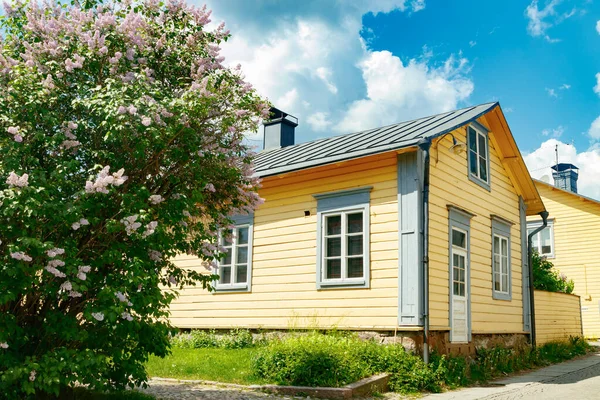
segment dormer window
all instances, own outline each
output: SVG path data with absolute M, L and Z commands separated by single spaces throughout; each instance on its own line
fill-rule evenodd
M 486 189 L 490 191 L 489 151 L 489 145 L 487 131 L 483 127 L 478 124 L 472 124 L 467 127 L 468 157 L 469 179 Z

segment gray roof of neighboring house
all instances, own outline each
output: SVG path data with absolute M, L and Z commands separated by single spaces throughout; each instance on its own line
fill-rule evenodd
M 263 177 L 366 156 L 407 147 L 416 146 L 420 139 L 437 137 L 475 120 L 495 107 L 499 103 L 493 102 L 466 108 L 364 131 L 321 139 L 281 148 L 260 152 L 254 159 L 255 175 Z

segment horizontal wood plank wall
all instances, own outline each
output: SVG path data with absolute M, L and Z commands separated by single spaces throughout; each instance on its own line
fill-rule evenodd
M 535 302 L 536 332 L 536 339 L 538 344 L 542 344 L 551 341 L 559 341 L 568 339 L 571 336 L 581 336 L 582 330 L 580 308 L 580 297 L 572 294 L 556 293 L 535 290 L 534 296 Z
M 452 144 L 452 139 L 449 135 L 433 143 L 431 153 L 430 233 L 430 325 L 435 326 L 449 326 L 448 210 L 446 205 L 451 204 L 475 215 L 471 220 L 471 299 L 472 334 L 503 333 L 519 333 L 523 331 L 522 292 L 522 272 L 519 200 L 516 190 L 510 180 L 493 143 L 493 132 L 490 132 L 490 155 L 491 192 L 468 180 L 467 152 L 456 155 L 448 149 Z M 496 215 L 512 222 L 511 231 L 512 301 L 492 299 L 492 262 L 491 215 Z M 466 128 L 462 127 L 452 132 L 457 140 L 467 144 Z M 478 120 L 485 126 L 489 126 L 483 117 Z
M 597 253 L 600 249 L 600 204 L 569 193 L 554 189 L 550 186 L 542 183 L 536 183 L 539 192 L 547 208 L 554 223 L 555 258 L 549 258 L 556 268 L 575 282 L 574 293 L 581 296 L 581 301 L 584 336 L 589 337 L 600 338 L 600 257 Z
M 211 294 L 199 288 L 186 288 L 171 307 L 171 321 L 175 326 L 183 328 L 228 328 L 237 327 L 260 328 L 328 328 L 335 327 L 353 329 L 394 329 L 397 323 L 398 307 L 398 263 L 397 154 L 392 152 L 266 179 L 259 193 L 266 201 L 255 213 L 254 226 L 252 293 L 227 293 Z M 372 185 L 370 196 L 370 224 L 371 276 L 370 289 L 342 289 L 316 290 L 316 249 L 317 203 L 312 195 Z M 175 261 L 181 267 L 201 269 L 199 260 L 189 256 L 178 256 Z M 310 211 L 310 216 L 305 216 L 305 211 Z

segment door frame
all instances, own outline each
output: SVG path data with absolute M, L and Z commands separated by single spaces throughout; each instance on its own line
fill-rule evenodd
M 462 231 L 466 234 L 466 242 L 465 287 L 466 303 L 467 343 L 472 340 L 472 335 L 471 296 L 470 274 L 471 268 L 470 246 L 471 242 L 470 227 L 470 220 L 474 215 L 462 209 L 449 205 L 448 207 L 449 213 L 448 236 L 448 273 L 449 283 L 448 287 L 449 291 L 449 325 L 450 329 L 449 334 L 449 341 L 456 343 L 465 343 L 453 341 L 453 270 L 452 266 L 453 260 L 452 232 L 453 228 Z

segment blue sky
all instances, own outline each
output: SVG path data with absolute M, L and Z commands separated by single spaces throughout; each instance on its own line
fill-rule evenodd
M 228 63 L 241 64 L 248 80 L 277 106 L 299 117 L 300 125 L 297 129 L 297 142 L 378 126 L 490 101 L 500 101 L 514 135 L 533 176 L 539 178 L 550 174 L 549 166 L 553 164 L 555 146 L 559 144 L 560 162 L 572 162 L 580 167 L 580 193 L 600 199 L 600 85 L 596 76 L 600 71 L 600 5 L 592 1 L 510 1 L 501 3 L 482 1 L 382 0 L 306 0 L 302 1 L 250 0 L 208 0 L 215 22 L 225 21 L 234 36 L 222 49 Z
M 402 59 L 416 57 L 423 52 L 423 45 L 435 54 L 434 61 L 442 60 L 450 54 L 460 52 L 469 61 L 470 69 L 468 75 L 476 87 L 466 102 L 477 103 L 499 99 L 522 151 L 534 151 L 547 136 L 559 135 L 562 140 L 573 143 L 578 147 L 587 147 L 590 141 L 587 132 L 600 110 L 598 96 L 593 90 L 600 65 L 600 36 L 594 27 L 599 16 L 597 4 L 582 2 L 562 2 L 550 5 L 556 14 L 540 20 L 550 25 L 543 32 L 527 30 L 530 20 L 524 12 L 532 3 L 519 1 L 504 2 L 502 7 L 490 2 L 464 1 L 453 3 L 453 7 L 438 7 L 431 1 L 423 11 L 415 13 L 395 12 L 375 15 L 368 13 L 363 18 L 363 34 L 372 50 L 388 50 Z M 550 3 L 539 2 L 536 7 L 541 11 Z M 427 26 L 436 28 L 423 29 Z

